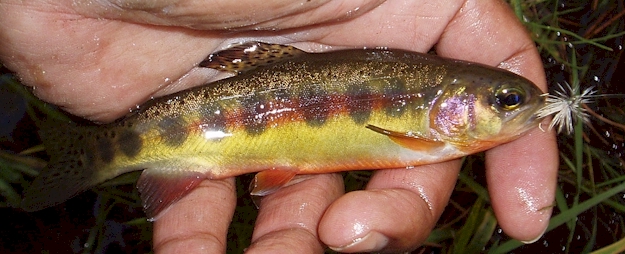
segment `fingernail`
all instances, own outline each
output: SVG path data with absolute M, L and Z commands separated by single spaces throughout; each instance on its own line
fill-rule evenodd
M 520 242 L 524 243 L 525 244 L 531 244 L 539 240 L 544 234 L 546 230 L 546 227 L 545 230 L 534 239 L 529 240 L 525 241 L 520 240 Z
M 355 239 L 353 242 L 347 245 L 339 247 L 328 246 L 333 250 L 339 252 L 369 252 L 378 251 L 384 248 L 388 244 L 389 240 L 386 236 L 380 233 L 372 231 L 363 237 Z

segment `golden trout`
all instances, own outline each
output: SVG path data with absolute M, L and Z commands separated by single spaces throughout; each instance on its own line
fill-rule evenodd
M 130 115 L 111 124 L 87 126 L 70 125 L 43 131 L 42 138 L 52 160 L 26 191 L 22 206 L 27 211 L 37 210 L 58 204 L 100 183 L 130 171 L 143 170 L 137 184 L 148 217 L 153 218 L 185 195 L 205 179 L 220 179 L 258 171 L 253 186 L 252 195 L 266 195 L 287 184 L 297 175 L 357 170 L 403 168 L 449 160 L 478 152 L 515 139 L 538 123 L 535 113 L 544 103 L 541 91 L 527 79 L 498 68 L 424 54 L 399 50 L 373 49 L 355 49 L 313 54 L 288 46 L 252 42 L 240 45 L 212 54 L 201 66 L 238 73 L 232 77 L 149 101 Z

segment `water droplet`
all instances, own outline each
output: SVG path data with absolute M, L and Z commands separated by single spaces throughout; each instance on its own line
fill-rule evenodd
M 556 64 L 556 62 L 554 58 L 550 57 L 548 59 L 547 57 L 547 62 L 550 64 Z
M 429 210 L 432 210 L 433 208 L 433 204 L 432 204 L 423 187 L 424 186 L 417 186 L 417 189 L 420 197 L 427 205 Z

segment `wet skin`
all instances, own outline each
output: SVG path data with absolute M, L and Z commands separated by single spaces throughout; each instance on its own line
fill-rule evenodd
M 73 1 L 60 1 L 49 3 L 31 1 L 24 6 L 16 1 L 2 0 L 0 4 L 0 60 L 19 74 L 25 84 L 36 87 L 35 93 L 43 99 L 61 106 L 71 113 L 101 122 L 108 122 L 125 114 L 128 109 L 149 99 L 215 80 L 223 76 L 216 71 L 194 67 L 208 54 L 235 42 L 254 40 L 292 44 L 309 51 L 322 51 L 347 47 L 384 46 L 423 52 L 434 46 L 439 55 L 503 67 L 526 77 L 542 88 L 546 88 L 541 62 L 531 41 L 506 5 L 497 1 L 454 1 L 435 6 L 429 1 L 383 2 L 377 1 L 289 4 L 278 1 L 229 4 L 195 3 L 166 9 L 171 16 L 165 18 L 162 6 L 147 6 L 138 1 L 116 8 Z M 321 252 L 325 245 L 351 252 L 373 250 L 387 243 L 385 250 L 413 249 L 423 241 L 446 206 L 457 177 L 459 162 L 453 161 L 406 170 L 385 170 L 377 172 L 365 190 L 344 195 L 341 178 L 335 174 L 320 175 L 310 180 L 286 188 L 263 199 L 249 253 L 302 252 Z M 519 240 L 532 241 L 541 235 L 547 225 L 554 194 L 557 163 L 557 152 L 553 133 L 544 133 L 536 129 L 517 141 L 497 147 L 487 152 L 487 174 L 492 203 L 499 222 L 505 233 Z M 188 253 L 225 249 L 226 233 L 235 204 L 233 180 L 205 181 L 155 223 L 154 249 L 163 253 L 184 249 Z M 235 27 L 237 31 L 214 30 Z M 257 28 L 268 29 L 272 31 L 251 31 Z M 392 218 L 413 218 L 409 220 L 396 220 Z M 361 244 L 350 244 L 359 239 Z

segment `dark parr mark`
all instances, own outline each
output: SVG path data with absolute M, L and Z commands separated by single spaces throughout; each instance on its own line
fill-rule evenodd
M 347 96 L 349 97 L 347 106 L 350 116 L 355 123 L 359 124 L 363 124 L 367 122 L 372 112 L 374 95 L 365 82 L 358 84 L 353 84 L 347 87 Z
M 300 110 L 308 126 L 319 127 L 323 125 L 329 116 L 331 104 L 331 99 L 326 91 L 320 87 L 314 86 L 312 89 L 304 91 L 300 93 L 299 98 Z
M 383 91 L 385 96 L 384 105 L 385 113 L 390 116 L 395 117 L 400 117 L 406 112 L 407 96 L 406 85 L 402 80 L 396 79 L 390 79 L 388 85 L 384 87 Z
M 227 121 L 223 107 L 217 103 L 214 103 L 209 105 L 202 109 L 201 114 L 200 128 L 204 131 L 226 131 Z
M 258 94 L 255 94 L 245 97 L 241 100 L 242 112 L 242 119 L 247 133 L 251 135 L 258 135 L 262 133 L 265 129 L 267 124 L 268 118 L 267 114 L 269 110 L 269 105 Z
M 81 160 L 84 161 L 85 165 L 91 167 L 95 166 L 96 162 L 96 157 L 95 152 L 96 148 L 94 144 L 91 142 L 86 142 L 85 147 L 79 150 L 79 152 L 81 155 Z
M 109 139 L 105 136 L 100 136 L 96 137 L 96 146 L 98 153 L 100 159 L 105 163 L 109 163 L 113 160 L 114 154 L 115 153 L 112 144 L 111 140 Z
M 130 130 L 125 130 L 121 132 L 121 133 L 117 141 L 119 147 L 123 154 L 131 158 L 137 155 L 140 151 L 142 147 L 142 141 L 138 134 Z
M 160 131 L 160 135 L 163 141 L 166 145 L 173 146 L 178 146 L 182 144 L 186 139 L 188 135 L 188 130 L 187 130 L 185 121 L 180 117 L 163 117 L 158 124 Z

